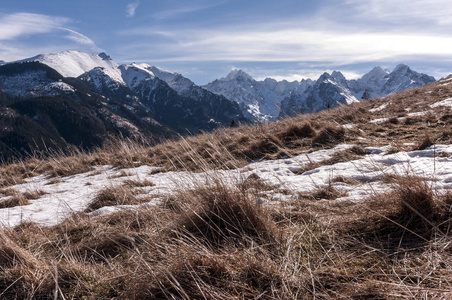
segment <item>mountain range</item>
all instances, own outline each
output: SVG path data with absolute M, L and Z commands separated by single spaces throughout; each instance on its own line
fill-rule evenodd
M 241 70 L 233 70 L 225 77 L 214 81 L 203 87 L 214 93 L 222 95 L 231 100 L 238 102 L 245 116 L 251 119 L 263 121 L 267 120 L 272 121 L 282 117 L 295 115 L 301 113 L 308 113 L 358 101 L 384 97 L 407 89 L 421 86 L 436 81 L 433 77 L 412 70 L 404 64 L 399 64 L 392 72 L 377 66 L 359 79 L 347 80 L 341 72 L 335 71 L 330 74 L 325 72 L 315 81 L 310 79 L 290 82 L 284 80 L 279 82 L 270 78 L 258 82 Z
M 197 85 L 184 76 L 146 64 L 119 65 L 105 53 L 93 54 L 74 51 L 67 51 L 55 54 L 44 54 L 14 62 L 0 63 L 0 158 L 5 159 L 38 149 L 62 149 L 74 146 L 88 149 L 102 145 L 109 136 L 119 136 L 151 142 L 182 134 L 192 134 L 230 125 L 232 121 L 240 123 L 270 121 L 300 113 L 313 112 L 366 99 L 377 98 L 436 81 L 433 77 L 415 72 L 405 65 L 399 65 L 392 72 L 376 67 L 360 79 L 348 81 L 341 72 L 325 73 L 316 81 L 309 79 L 291 82 L 268 78 L 259 82 L 242 70 L 233 70 L 225 77 L 214 81 L 204 86 Z

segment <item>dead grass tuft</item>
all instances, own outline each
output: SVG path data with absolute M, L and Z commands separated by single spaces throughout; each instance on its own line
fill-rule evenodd
M 315 146 L 330 146 L 335 145 L 339 143 L 344 142 L 345 138 L 345 129 L 341 127 L 329 126 L 320 131 L 320 133 L 313 139 L 312 144 Z
M 14 207 L 19 206 L 29 205 L 30 203 L 28 199 L 20 195 L 15 195 L 10 198 L 0 201 L 0 208 L 10 208 Z
M 253 160 L 264 158 L 267 155 L 274 154 L 278 152 L 280 150 L 281 146 L 279 140 L 273 137 L 269 137 L 262 139 L 255 143 L 254 143 L 246 150 L 243 153 L 248 159 Z
M 139 194 L 139 191 L 133 189 L 130 185 L 126 184 L 121 186 L 111 187 L 105 189 L 99 192 L 95 198 L 88 206 L 85 212 L 91 212 L 105 206 L 128 205 L 134 205 L 142 203 L 148 201 L 145 199 L 140 199 L 136 196 Z
M 415 148 L 414 150 L 424 150 L 429 147 L 433 145 L 434 144 L 432 140 L 431 140 L 429 136 L 425 136 L 418 144 Z
M 336 188 L 331 184 L 330 184 L 325 187 L 321 188 L 317 188 L 312 194 L 312 197 L 317 200 L 321 200 L 324 199 L 329 200 L 333 200 L 342 197 L 346 197 L 347 193 L 341 191 Z
M 250 238 L 261 244 L 272 244 L 276 243 L 275 236 L 276 236 L 275 227 L 266 209 L 256 204 L 256 199 L 252 199 L 250 194 L 234 190 L 221 184 L 217 184 L 214 188 L 202 189 L 198 189 L 187 194 L 183 194 L 178 197 L 188 200 L 191 203 L 199 203 L 197 208 L 187 211 L 177 223 L 177 232 L 184 235 L 193 236 L 197 239 L 203 240 L 212 245 L 219 246 L 227 242 L 240 241 Z
M 4 231 L 0 231 L 0 267 L 10 267 L 14 265 L 19 264 L 25 265 L 32 268 L 38 265 L 38 263 L 31 253 L 30 253 L 18 245 L 11 237 L 11 233 Z
M 288 127 L 285 131 L 278 134 L 278 137 L 285 143 L 289 143 L 295 140 L 307 138 L 311 138 L 315 136 L 316 132 L 310 123 L 305 123 L 305 124 L 301 125 L 294 124 Z
M 397 218 L 397 221 L 410 228 L 417 230 L 423 227 L 430 228 L 435 221 L 434 219 L 437 217 L 436 207 L 433 193 L 426 181 L 416 177 L 408 176 L 406 177 L 402 177 L 397 180 L 394 188 L 395 195 L 399 204 L 399 210 Z

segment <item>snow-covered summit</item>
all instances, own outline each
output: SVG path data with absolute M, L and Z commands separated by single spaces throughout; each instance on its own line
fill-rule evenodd
M 391 72 L 387 69 L 383 69 L 382 67 L 378 66 L 376 67 L 375 67 L 370 71 L 364 75 L 362 76 L 361 81 L 369 83 L 371 82 L 375 82 L 383 79 Z
M 173 89 L 177 91 L 180 95 L 184 95 L 184 94 L 189 92 L 195 85 L 191 80 L 185 77 L 180 74 L 163 69 L 158 67 L 145 64 L 140 64 L 139 67 L 151 73 L 156 77 L 164 81 Z
M 239 80 L 244 80 L 253 81 L 254 79 L 248 74 L 244 71 L 240 69 L 234 69 L 224 78 L 219 79 L 224 81 Z
M 146 80 L 150 80 L 155 78 L 155 76 L 151 71 L 146 69 L 143 65 L 133 64 L 129 65 L 122 65 L 118 68 L 120 69 L 122 78 L 129 88 L 133 89 Z
M 216 94 L 221 95 L 239 104 L 245 116 L 252 120 L 267 121 L 275 120 L 279 114 L 281 102 L 284 98 L 290 96 L 292 92 L 303 92 L 307 87 L 305 82 L 298 82 L 278 81 L 268 78 L 263 81 L 257 81 L 244 71 L 239 69 L 234 69 L 227 76 L 212 82 L 203 87 Z
M 76 51 L 65 51 L 65 52 L 45 54 L 39 55 L 19 61 L 17 62 L 22 62 L 37 61 L 47 65 L 55 70 L 65 77 L 77 77 L 97 67 L 108 68 L 117 68 L 118 64 L 113 61 L 109 56 L 104 53 L 98 55 L 91 53 L 87 53 Z

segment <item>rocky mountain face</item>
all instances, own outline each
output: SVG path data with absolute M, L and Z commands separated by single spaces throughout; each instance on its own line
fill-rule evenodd
M 8 64 L 0 67 L 0 159 L 7 159 L 14 156 L 18 156 L 38 150 L 49 149 L 67 149 L 74 146 L 86 149 L 99 146 L 110 136 L 121 136 L 140 140 L 163 139 L 174 135 L 174 131 L 156 121 L 149 112 L 139 106 L 133 107 L 116 98 L 110 98 L 94 91 L 84 81 L 74 78 L 66 78 L 51 68 L 38 62 Z
M 204 86 L 199 86 L 180 74 L 170 72 L 157 67 L 144 64 L 119 65 L 104 53 L 98 55 L 74 51 L 67 51 L 55 54 L 44 54 L 12 63 L 0 63 L 0 159 L 4 159 L 38 149 L 77 147 L 90 148 L 101 145 L 108 136 L 118 135 L 135 139 L 158 140 L 179 134 L 197 133 L 201 130 L 211 130 L 234 123 L 243 123 L 251 121 L 272 121 L 278 118 L 303 113 L 313 112 L 366 99 L 376 98 L 433 82 L 433 77 L 415 72 L 405 65 L 399 65 L 391 72 L 378 67 L 356 80 L 347 80 L 341 72 L 325 73 L 315 81 L 308 79 L 297 82 L 279 81 L 269 78 L 259 82 L 241 70 L 234 70 L 225 77 L 214 81 Z
M 430 83 L 436 81 L 433 77 L 415 72 L 405 65 L 400 64 L 391 72 L 380 67 L 376 67 L 359 79 L 355 80 L 347 80 L 341 72 L 334 71 L 332 74 L 324 73 L 316 81 L 306 80 L 290 82 L 284 81 L 277 82 L 276 80 L 267 78 L 263 81 L 257 81 L 241 70 L 234 70 L 225 77 L 214 81 L 204 87 L 210 91 L 222 95 L 229 99 L 239 103 L 244 115 L 251 119 L 262 121 L 274 120 L 281 117 L 292 116 L 301 113 L 308 113 L 363 100 L 384 97 L 391 94 Z
M 211 130 L 223 126 L 230 126 L 232 119 L 236 122 L 246 122 L 237 104 L 192 84 L 179 92 L 169 86 L 167 82 L 154 75 L 151 68 L 135 65 L 118 65 L 105 54 L 95 55 L 70 51 L 54 55 L 42 55 L 15 63 L 10 63 L 0 67 L 0 150 L 1 158 L 5 159 L 39 149 L 64 149 L 71 145 L 88 149 L 102 144 L 108 136 L 120 136 L 149 141 L 157 141 L 178 134 L 196 133 L 200 130 Z M 173 82 L 188 81 L 179 75 L 174 75 Z
M 279 113 L 282 100 L 290 96 L 293 92 L 302 93 L 313 83 L 312 80 L 304 80 L 300 82 L 277 81 L 273 79 L 268 78 L 263 81 L 256 81 L 248 74 L 241 70 L 233 70 L 225 77 L 214 81 L 204 86 L 204 88 L 216 94 L 224 96 L 229 99 L 238 102 L 244 115 L 251 120 L 260 121 L 272 121 L 277 119 Z

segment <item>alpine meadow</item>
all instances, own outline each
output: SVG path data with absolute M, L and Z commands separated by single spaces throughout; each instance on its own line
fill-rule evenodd
M 368 0 L 364 1 L 264 1 L 254 3 L 235 0 L 195 1 L 118 1 L 84 0 L 65 2 L 18 0 L 0 6 L 0 299 L 442 299 L 452 299 L 452 108 L 451 21 L 452 5 L 445 1 Z

